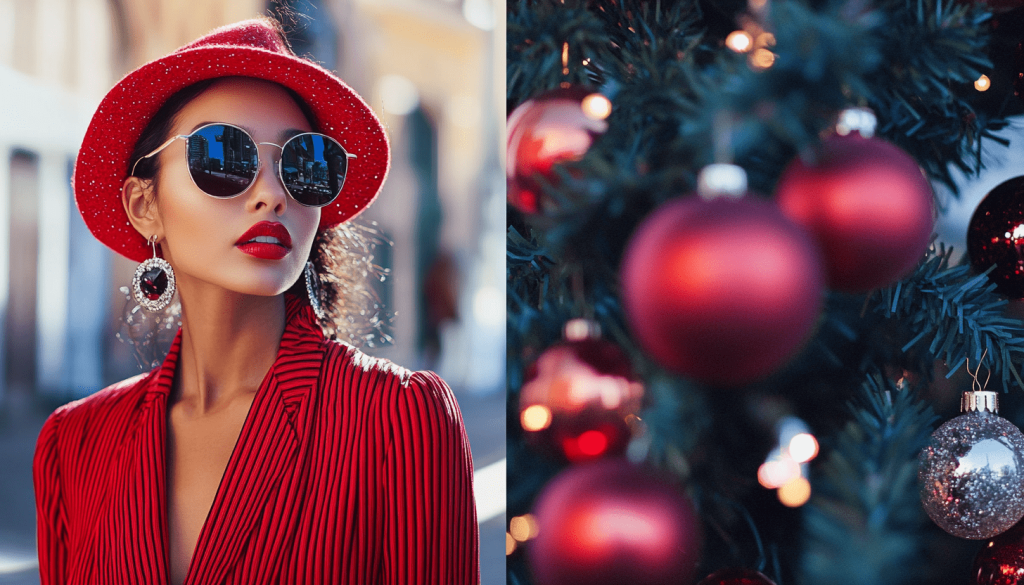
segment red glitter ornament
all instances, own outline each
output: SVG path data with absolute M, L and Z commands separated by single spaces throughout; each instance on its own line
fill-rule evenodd
M 523 212 L 536 214 L 553 211 L 558 205 L 544 198 L 542 192 L 542 181 L 554 182 L 558 179 L 553 171 L 553 165 L 581 159 L 596 138 L 607 129 L 606 117 L 610 114 L 611 105 L 608 99 L 599 93 L 580 87 L 571 87 L 547 92 L 522 103 L 509 116 L 507 122 L 507 153 L 506 165 L 508 202 Z
M 970 585 L 1024 585 L 1024 521 L 1005 532 L 988 541 L 975 557 L 971 578 Z
M 824 281 L 819 254 L 809 234 L 783 216 L 773 204 L 749 196 L 738 200 L 721 197 L 708 201 L 698 197 L 676 199 L 659 207 L 636 229 L 623 258 L 621 273 L 624 307 L 629 324 L 643 348 L 665 368 L 714 385 L 740 385 L 768 375 L 792 357 L 811 334 L 822 305 Z
M 704 579 L 697 585 L 774 585 L 776 583 L 760 572 L 748 569 L 725 569 L 715 572 Z
M 847 136 L 833 136 L 822 142 L 815 164 L 808 164 L 798 157 L 785 169 L 777 187 L 777 202 L 784 214 L 810 231 L 815 237 L 824 255 L 829 288 L 847 291 L 865 291 L 890 284 L 906 274 L 916 266 L 930 243 L 933 226 L 932 189 L 916 162 L 901 149 L 884 141 L 852 133 Z
M 549 483 L 538 497 L 534 512 L 539 534 L 527 544 L 527 558 L 538 585 L 674 585 L 690 583 L 700 558 L 701 534 L 695 511 L 677 484 L 659 475 L 655 470 L 636 466 L 620 460 L 607 460 L 567 469 Z
M 618 346 L 602 339 L 581 339 L 561 343 L 546 349 L 527 370 L 525 383 L 520 393 L 520 418 L 528 442 L 575 463 L 610 455 L 623 455 L 631 435 L 627 418 L 639 411 L 644 387 L 635 379 L 629 359 Z
M 996 268 L 989 274 L 990 280 L 995 283 L 999 292 L 1014 300 L 1024 298 L 1024 176 L 1005 181 L 990 191 L 976 209 L 969 224 L 967 236 L 967 251 L 972 267 L 981 273 L 996 264 Z

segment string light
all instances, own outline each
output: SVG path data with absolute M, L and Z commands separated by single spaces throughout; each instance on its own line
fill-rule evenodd
M 770 68 L 773 64 L 776 56 L 770 50 L 763 48 L 757 48 L 750 56 L 749 61 L 752 66 L 757 69 L 765 69 Z
M 807 479 L 798 476 L 779 488 L 777 495 L 780 502 L 787 507 L 798 507 L 803 505 L 809 500 L 811 493 L 811 486 Z
M 517 546 L 517 542 L 510 533 L 506 532 L 506 556 L 510 555 L 516 550 Z
M 513 539 L 519 542 L 524 542 L 537 536 L 538 532 L 538 526 L 535 517 L 531 514 L 524 515 L 515 517 L 511 519 L 508 533 Z
M 758 35 L 755 44 L 760 47 L 766 47 L 775 46 L 776 40 L 773 34 L 769 32 L 763 32 Z
M 787 458 L 764 462 L 758 469 L 758 480 L 761 485 L 768 489 L 780 488 L 795 479 L 800 477 L 801 473 L 799 465 L 794 461 Z
M 725 42 L 728 47 L 735 52 L 740 53 L 744 53 L 750 50 L 753 46 L 753 39 L 750 34 L 743 30 L 736 30 L 729 34 Z
M 543 405 L 532 405 L 524 409 L 521 415 L 521 422 L 524 429 L 528 431 L 540 431 L 550 426 L 552 419 L 552 414 L 550 409 Z
M 974 83 L 974 86 L 977 91 L 982 92 L 986 91 L 990 88 L 991 84 L 990 78 L 986 75 L 982 74 Z
M 788 447 L 788 453 L 793 460 L 798 463 L 805 463 L 810 461 L 818 454 L 819 446 L 817 441 L 814 436 L 808 433 L 801 433 L 794 436 L 790 441 Z
M 581 103 L 581 107 L 585 115 L 589 118 L 596 120 L 604 120 L 609 116 L 612 110 L 612 105 L 609 99 L 600 93 L 596 93 L 586 96 Z

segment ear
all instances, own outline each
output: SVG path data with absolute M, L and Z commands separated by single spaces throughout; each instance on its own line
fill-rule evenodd
M 154 181 L 141 179 L 137 177 L 130 177 L 125 180 L 122 189 L 122 202 L 130 223 L 145 238 L 154 235 L 160 236 L 162 232 L 162 223 L 156 203 L 156 199 L 153 185 Z

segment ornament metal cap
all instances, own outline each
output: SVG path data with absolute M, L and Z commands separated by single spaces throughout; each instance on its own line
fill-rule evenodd
M 961 401 L 961 412 L 965 413 L 972 412 L 989 412 L 995 414 L 998 412 L 998 393 L 993 391 L 967 391 L 962 394 Z
M 697 193 L 703 199 L 710 200 L 720 196 L 724 196 L 736 199 L 741 197 L 747 192 L 747 175 L 743 168 L 736 165 L 716 163 L 707 166 L 702 169 L 698 177 Z

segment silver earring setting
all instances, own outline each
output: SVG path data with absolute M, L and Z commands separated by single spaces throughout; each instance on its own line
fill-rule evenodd
M 311 261 L 307 261 L 304 271 L 305 281 L 310 304 L 319 321 L 326 321 L 327 317 L 324 311 L 321 298 L 321 289 L 319 276 L 317 274 L 314 265 Z
M 149 242 L 153 250 L 153 257 L 142 262 L 136 269 L 132 282 L 133 296 L 140 306 L 151 312 L 157 312 L 163 310 L 170 302 L 176 290 L 174 273 L 170 264 L 164 259 L 157 257 L 155 248 L 156 236 L 149 237 Z

